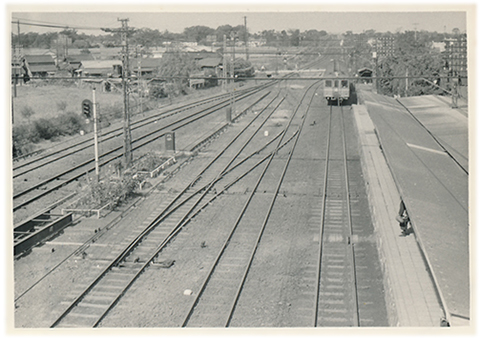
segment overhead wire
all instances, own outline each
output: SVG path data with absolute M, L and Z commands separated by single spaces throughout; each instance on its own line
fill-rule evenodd
M 37 20 L 27 19 L 16 18 L 12 18 L 11 24 L 17 24 L 31 26 L 45 27 L 52 28 L 72 29 L 91 30 L 101 30 L 107 27 L 98 27 L 84 26 L 70 25 L 60 24 L 49 22 Z

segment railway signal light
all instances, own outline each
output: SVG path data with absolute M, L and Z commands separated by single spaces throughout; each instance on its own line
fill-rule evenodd
M 88 118 L 90 118 L 92 114 L 93 110 L 93 105 L 92 101 L 86 99 L 82 101 L 82 111 L 84 115 Z

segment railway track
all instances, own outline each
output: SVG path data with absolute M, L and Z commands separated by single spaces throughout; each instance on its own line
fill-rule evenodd
M 52 325 L 52 327 L 66 325 L 78 323 L 80 317 L 90 324 L 83 322 L 79 325 L 96 326 L 102 319 L 134 281 L 153 260 L 159 252 L 181 229 L 185 221 L 194 213 L 200 202 L 208 193 L 216 180 L 221 178 L 222 173 L 226 172 L 229 166 L 244 148 L 245 143 L 237 153 L 222 170 L 215 169 L 209 174 L 204 173 L 215 163 L 219 164 L 217 160 L 236 139 L 240 137 L 248 127 L 247 125 L 228 146 L 224 149 L 197 175 L 193 179 L 188 186 L 175 197 L 141 232 L 99 275 L 71 304 Z M 112 285 L 114 279 L 122 284 L 121 292 L 117 292 L 115 297 L 110 297 L 108 304 L 94 303 L 97 296 L 96 290 L 101 290 L 107 285 Z M 207 182 L 204 186 L 192 192 L 192 187 L 199 184 L 200 179 Z M 81 315 L 84 304 L 94 304 L 90 306 L 86 305 L 89 313 Z M 262 124 L 254 132 L 245 142 L 248 143 L 258 131 Z M 102 314 L 92 313 L 92 307 L 98 309 Z M 167 216 L 175 221 L 171 224 L 165 220 Z M 148 238 L 153 239 L 153 245 L 145 244 L 150 242 Z M 129 270 L 132 263 L 136 268 Z M 131 254 L 135 248 L 135 255 Z M 103 299 L 108 296 L 102 294 Z M 119 273 L 115 273 L 119 270 L 123 270 Z M 141 249 L 136 248 L 141 245 Z
M 83 176 L 86 172 L 90 172 L 94 170 L 94 159 L 91 158 L 62 172 L 49 177 L 36 184 L 32 185 L 28 188 L 13 194 L 14 204 L 13 211 L 16 211 L 76 180 Z M 136 150 L 165 135 L 166 130 L 171 130 L 175 131 L 204 117 L 212 114 L 223 108 L 229 104 L 229 100 L 225 100 L 220 103 L 208 108 L 174 121 L 152 131 L 137 138 L 132 141 L 132 150 Z M 101 154 L 101 161 L 103 166 L 123 156 L 122 146 L 117 146 Z M 237 98 L 237 100 L 242 100 L 256 93 L 258 91 L 253 91 Z M 34 194 L 32 193 L 41 190 L 40 193 Z M 264 94 L 261 98 L 265 97 L 268 94 Z
M 242 153 L 256 136 L 261 128 L 260 120 L 252 125 L 260 123 L 255 132 L 250 134 L 242 132 L 237 135 L 232 142 L 237 141 L 241 144 L 230 148 L 228 144 L 213 160 L 211 169 L 197 174 L 186 185 L 186 189 L 172 199 L 164 200 L 159 208 L 160 212 L 150 218 L 148 225 L 144 224 L 138 227 L 136 239 L 125 245 L 123 251 L 115 257 L 112 264 L 100 263 L 100 267 L 106 274 L 99 273 L 95 281 L 82 290 L 72 301 L 66 311 L 59 316 L 51 327 L 79 327 L 98 326 L 124 295 L 147 267 L 158 266 L 169 262 L 158 261 L 159 253 L 181 232 L 182 228 L 192 220 L 238 181 L 260 169 L 261 164 L 268 160 L 266 168 L 279 151 L 292 141 L 294 145 L 288 153 L 288 159 L 281 174 L 277 167 L 275 177 L 281 176 L 270 204 L 252 195 L 251 209 L 240 218 L 249 223 L 258 223 L 258 215 L 268 209 L 268 214 L 272 212 L 276 197 L 279 193 L 283 178 L 301 132 L 306 114 L 303 115 L 301 125 L 297 131 L 288 132 L 286 127 L 267 143 L 253 151 L 248 155 Z M 252 263 L 253 259 L 269 216 L 267 215 L 260 231 L 237 233 L 239 239 L 236 246 L 229 246 L 236 241 L 227 240 L 227 247 L 233 251 L 244 243 L 255 243 L 250 251 L 249 267 Z M 208 311 L 194 309 L 204 303 L 195 301 L 193 315 L 184 322 L 185 326 L 231 326 L 231 316 L 222 325 L 209 320 L 194 316 Z M 230 305 L 233 314 L 248 273 L 248 266 L 240 279 L 233 278 L 237 284 L 241 279 L 240 287 L 236 288 L 235 299 Z M 331 303 L 340 303 L 337 299 L 322 301 L 323 296 L 333 296 L 319 291 L 318 301 L 321 309 L 326 304 L 326 308 L 331 308 Z M 316 326 L 336 326 L 328 323 L 328 317 L 316 310 Z M 266 155 L 254 163 L 254 155 L 267 151 Z M 352 231 L 345 237 L 356 241 Z M 329 240 L 340 240 L 336 235 L 330 235 Z M 355 253 L 352 249 L 350 256 L 352 261 L 355 261 Z M 257 117 L 265 118 L 264 108 Z M 239 257 L 243 255 L 240 251 L 232 257 Z M 280 100 L 272 113 L 282 104 Z M 231 268 L 235 262 L 226 263 Z M 342 308 L 335 313 L 344 313 Z M 338 166 L 331 170 L 338 172 Z M 349 326 L 343 323 L 337 326 Z M 332 178 L 333 183 L 339 178 Z M 330 189 L 335 184 L 329 183 Z M 328 240 L 323 246 L 328 247 Z M 332 321 L 341 322 L 337 318 Z M 335 210 L 335 203 L 331 206 Z M 345 169 L 347 176 L 349 170 Z M 359 323 L 361 318 L 356 318 Z
M 371 293 L 363 291 L 369 288 L 364 269 L 368 265 L 362 238 L 364 234 L 360 204 L 351 202 L 350 196 L 357 198 L 356 192 L 351 191 L 350 186 L 357 184 L 349 179 L 349 169 L 345 125 L 342 108 L 330 107 L 325 162 L 323 191 L 320 195 L 321 207 L 319 214 L 321 221 L 316 224 L 318 233 L 317 261 L 310 264 L 312 268 L 297 276 L 298 284 L 307 286 L 305 295 L 292 310 L 293 317 L 314 327 L 349 327 L 369 326 L 376 321 L 372 315 L 373 298 Z M 243 310 L 236 318 L 235 311 L 244 288 L 250 288 L 247 277 L 267 224 L 283 181 L 303 126 L 304 119 L 297 133 L 281 173 L 277 172 L 278 182 L 270 201 L 255 195 L 258 185 L 269 165 L 266 165 L 264 169 L 217 256 L 199 288 L 183 322 L 182 327 L 222 327 L 235 326 L 245 322 L 245 307 L 252 299 L 243 300 Z M 357 273 L 358 268 L 365 281 L 358 283 Z M 359 252 L 354 251 L 357 243 L 361 246 Z M 354 226 L 352 218 L 357 222 Z
M 358 298 L 354 247 L 348 174 L 346 140 L 342 106 L 336 114 L 331 114 L 334 107 L 330 106 L 329 121 L 329 131 L 327 139 L 327 148 L 325 160 L 322 209 L 319 239 L 319 251 L 316 275 L 317 282 L 315 291 L 316 297 L 314 318 L 313 322 L 314 326 L 359 326 Z M 341 131 L 332 133 L 332 127 Z
M 14 173 L 13 178 L 23 175 L 45 165 L 58 160 L 74 152 L 89 148 L 93 146 L 93 135 L 80 141 L 75 142 L 66 148 L 55 149 L 55 147 L 41 149 L 37 151 L 14 158 L 13 161 L 18 163 L 12 167 Z M 132 130 L 143 126 L 146 124 L 154 122 L 196 107 L 209 103 L 231 97 L 230 93 L 225 93 L 203 99 L 160 112 L 154 114 L 140 119 L 131 123 Z M 115 128 L 102 135 L 103 139 L 106 140 L 113 137 L 121 136 L 123 132 L 123 127 Z M 238 94 L 246 93 L 252 90 L 259 89 L 260 87 L 256 88 L 241 89 Z M 80 148 L 57 157 L 54 156 L 72 149 L 73 147 L 78 147 Z M 20 161 L 22 160 L 31 157 L 44 152 L 44 154 L 28 160 Z M 52 159 L 40 164 L 38 162 L 49 158 L 51 157 L 56 157 Z M 29 168 L 22 171 L 18 170 L 33 164 L 33 168 Z
M 302 130 L 305 117 L 304 116 L 301 124 L 294 133 L 294 140 L 281 173 L 276 172 L 279 177 L 275 190 L 270 201 L 258 195 L 257 190 L 268 170 L 272 171 L 271 164 L 275 156 L 271 156 L 257 180 L 248 198 L 238 216 L 230 232 L 208 272 L 183 322 L 182 327 L 190 326 L 195 327 L 228 327 L 244 285 L 250 268 L 267 223 L 297 142 Z M 292 115 L 286 128 L 288 130 L 306 94 L 314 85 L 313 83 L 305 92 L 303 97 Z M 284 133 L 279 141 L 274 153 L 277 153 L 283 139 Z M 259 222 L 259 215 L 264 215 L 263 222 Z M 312 95 L 310 102 L 315 97 Z

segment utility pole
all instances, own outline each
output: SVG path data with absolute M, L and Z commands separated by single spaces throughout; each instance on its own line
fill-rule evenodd
M 408 79 L 409 74 L 408 71 L 408 66 L 406 69 L 405 85 L 405 97 L 408 97 L 408 84 L 409 86 Z
M 246 60 L 249 60 L 248 45 L 248 39 L 247 22 L 247 18 L 248 17 L 244 16 L 244 20 L 245 34 L 245 46 Z
M 95 164 L 95 180 L 98 184 L 99 180 L 99 162 L 98 143 L 98 134 L 97 125 L 98 121 L 96 109 L 96 101 L 95 92 L 96 88 L 94 86 L 93 88 L 92 97 L 93 113 L 94 133 L 94 144 Z
M 378 86 L 379 88 L 378 79 L 378 56 L 376 51 L 374 52 L 373 53 L 373 57 L 375 61 L 375 83 L 376 93 L 378 93 Z
M 226 35 L 224 35 L 223 38 L 223 77 L 222 86 L 224 91 L 226 90 L 227 78 L 227 58 L 226 39 Z
M 20 23 L 18 19 L 17 21 L 17 42 L 18 43 L 13 46 L 14 50 L 14 54 L 13 57 L 15 65 L 14 84 L 14 98 L 18 97 L 17 96 L 17 88 L 19 73 L 18 74 L 18 69 L 20 65 L 21 55 L 20 34 Z
M 140 49 L 140 58 L 139 58 L 137 66 L 138 70 L 138 77 L 139 81 L 138 88 L 139 88 L 138 92 L 140 108 L 140 113 L 143 113 L 143 104 L 142 100 L 143 94 L 143 88 L 144 90 L 143 83 L 142 69 L 143 53 L 141 47 Z
M 232 32 L 231 35 L 231 37 L 233 41 L 233 46 L 232 59 L 232 63 L 231 67 L 232 71 L 231 75 L 234 80 L 235 73 L 234 75 L 235 70 L 234 65 L 235 67 L 235 32 Z
M 132 161 L 131 139 L 130 120 L 129 108 L 128 89 L 129 67 L 129 61 L 128 38 L 128 24 L 129 19 L 116 19 L 122 22 L 122 30 L 121 28 L 123 49 L 122 51 L 123 55 L 122 62 L 122 81 L 124 104 L 124 155 L 125 167 L 127 170 L 130 166 Z

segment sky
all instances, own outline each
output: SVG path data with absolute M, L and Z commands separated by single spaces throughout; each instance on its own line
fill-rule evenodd
M 148 28 L 179 33 L 186 27 L 201 25 L 216 28 L 221 25 L 229 24 L 233 26 L 242 25 L 246 15 L 248 30 L 252 33 L 273 29 L 278 31 L 291 29 L 310 30 L 308 29 L 324 30 L 330 33 L 343 33 L 349 30 L 358 33 L 370 29 L 380 32 L 392 32 L 410 30 L 422 30 L 442 32 L 452 32 L 452 28 L 459 28 L 463 33 L 467 28 L 467 16 L 464 8 L 460 11 L 444 10 L 438 11 L 439 7 L 434 5 L 423 7 L 421 12 L 409 11 L 391 12 L 393 11 L 371 12 L 379 7 L 365 7 L 370 12 L 360 11 L 350 11 L 351 6 L 304 6 L 296 7 L 281 5 L 264 7 L 247 6 L 231 8 L 222 5 L 214 6 L 183 6 L 172 8 L 163 6 L 137 7 L 128 7 L 122 12 L 115 11 L 118 7 L 102 7 L 101 11 L 94 8 L 78 8 L 74 11 L 60 7 L 60 12 L 31 11 L 31 7 L 26 7 L 11 13 L 12 20 L 21 19 L 43 23 L 50 23 L 75 27 L 98 27 L 117 28 L 121 26 L 117 18 L 129 18 L 129 26 L 137 28 Z M 58 31 L 57 29 L 20 25 L 20 32 L 35 32 Z M 100 34 L 101 30 L 86 30 L 78 29 L 78 31 L 90 34 Z M 12 23 L 11 28 L 16 33 L 17 25 Z

